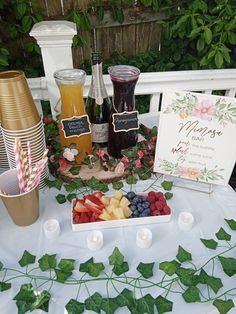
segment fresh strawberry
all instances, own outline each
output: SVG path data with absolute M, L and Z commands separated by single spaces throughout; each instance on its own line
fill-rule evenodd
M 102 209 L 98 208 L 99 207 L 94 206 L 94 204 L 88 200 L 86 200 L 84 206 L 85 204 L 86 209 L 87 207 L 88 212 L 93 212 L 98 214 L 99 216 L 102 212 Z
M 87 195 L 85 196 L 84 197 L 84 204 L 89 204 L 87 205 L 93 206 L 97 208 L 102 210 L 104 207 L 103 203 L 100 200 L 100 199 L 93 195 Z
M 84 204 L 83 200 L 77 199 L 76 203 L 74 207 L 74 210 L 77 212 L 89 212 L 89 211 L 84 205 Z
M 76 212 L 73 212 L 73 222 L 74 224 L 78 224 L 80 220 L 80 214 Z
M 84 212 L 83 211 L 80 215 L 79 223 L 86 223 L 90 222 L 90 219 L 88 214 Z
M 103 196 L 103 193 L 99 191 L 97 191 L 92 194 L 99 199 Z

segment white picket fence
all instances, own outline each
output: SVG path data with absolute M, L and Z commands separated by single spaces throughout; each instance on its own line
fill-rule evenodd
M 41 112 L 41 100 L 49 100 L 53 116 L 55 116 L 60 112 L 59 99 L 60 99 L 58 87 L 56 86 L 53 74 L 56 70 L 73 67 L 73 61 L 71 48 L 73 36 L 76 34 L 76 27 L 74 23 L 66 21 L 44 21 L 34 25 L 30 35 L 36 39 L 42 51 L 43 63 L 45 73 L 45 77 L 30 79 L 28 80 L 31 90 L 39 111 Z M 151 95 L 150 107 L 149 108 L 150 112 L 160 110 L 160 97 L 163 91 L 170 89 L 173 90 L 183 90 L 201 92 L 211 94 L 219 90 L 224 91 L 225 96 L 235 97 L 236 93 L 236 69 L 224 69 L 220 70 L 208 70 L 186 71 L 164 72 L 141 73 L 135 91 L 135 95 Z M 113 90 L 111 81 L 109 75 L 104 75 L 104 81 L 109 95 L 113 95 Z M 91 80 L 91 76 L 87 76 L 84 88 L 84 95 L 87 95 Z

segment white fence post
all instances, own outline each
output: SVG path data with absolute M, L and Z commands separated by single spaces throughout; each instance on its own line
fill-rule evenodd
M 34 37 L 41 49 L 44 69 L 46 80 L 52 114 L 54 118 L 58 113 L 56 109 L 58 105 L 60 97 L 58 88 L 53 77 L 53 73 L 57 70 L 65 68 L 73 68 L 73 64 L 71 46 L 73 37 L 77 32 L 75 23 L 67 21 L 44 21 L 35 24 L 30 32 L 30 36 Z M 60 107 L 59 110 L 60 113 Z

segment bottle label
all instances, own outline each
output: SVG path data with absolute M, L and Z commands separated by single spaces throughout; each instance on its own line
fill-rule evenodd
M 112 114 L 113 122 L 112 120 L 113 128 L 114 132 L 123 132 L 123 131 L 127 132 L 131 130 L 138 130 L 139 128 L 138 111 L 134 111 L 128 112 L 125 111 L 121 113 L 114 113 Z
M 92 122 L 91 126 L 92 134 L 92 141 L 95 143 L 104 143 L 108 142 L 108 123 L 98 124 L 93 124 Z
M 70 118 L 61 120 L 62 131 L 64 132 L 64 137 L 67 138 L 76 136 L 79 137 L 86 134 L 90 134 L 91 132 L 91 128 L 90 123 L 88 117 L 88 115 L 84 115 L 82 116 L 74 116 Z

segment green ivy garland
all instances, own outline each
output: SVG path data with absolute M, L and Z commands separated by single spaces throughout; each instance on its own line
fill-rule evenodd
M 21 285 L 20 289 L 14 298 L 19 313 L 21 314 L 38 309 L 48 312 L 51 295 L 50 291 L 54 284 L 74 285 L 78 288 L 76 297 L 71 299 L 65 306 L 69 314 L 79 314 L 89 310 L 99 313 L 103 310 L 107 314 L 115 313 L 118 308 L 127 307 L 131 314 L 154 313 L 154 307 L 159 314 L 171 312 L 174 305 L 171 299 L 171 294 L 180 294 L 186 303 L 198 302 L 202 303 L 211 302 L 218 310 L 220 314 L 225 314 L 235 306 L 231 298 L 236 292 L 236 287 L 223 291 L 223 280 L 214 274 L 215 263 L 219 262 L 225 274 L 230 277 L 236 275 L 236 259 L 228 256 L 235 250 L 236 244 L 231 244 L 231 235 L 221 227 L 215 235 L 217 240 L 213 239 L 200 239 L 206 248 L 213 250 L 222 247 L 226 248 L 209 258 L 201 267 L 197 267 L 192 260 L 192 254 L 179 245 L 175 259 L 159 263 L 159 269 L 165 274 L 161 276 L 158 272 L 157 278 L 162 278 L 158 283 L 153 277 L 154 262 L 146 263 L 140 262 L 136 268 L 138 273 L 135 277 L 128 274 L 129 266 L 119 249 L 115 247 L 112 253 L 108 258 L 109 266 L 101 262 L 95 262 L 93 257 L 79 265 L 80 276 L 76 277 L 77 266 L 75 259 L 58 259 L 55 253 L 51 255 L 45 254 L 39 259 L 36 267 L 36 257 L 25 250 L 19 262 L 21 269 L 14 269 L 6 267 L 0 261 L 0 291 L 3 292 L 10 289 L 16 278 L 28 279 L 30 281 Z M 99 281 L 105 284 L 106 296 L 96 292 L 91 295 L 89 285 Z M 155 286 L 164 292 L 155 298 L 147 291 Z M 78 301 L 82 286 L 88 292 L 88 298 L 82 301 Z M 230 229 L 236 232 L 236 221 L 232 219 L 225 219 Z M 110 285 L 116 292 L 116 296 L 110 296 L 109 291 Z M 206 272 L 206 267 L 211 265 L 211 271 Z M 42 290 L 48 284 L 48 289 Z

